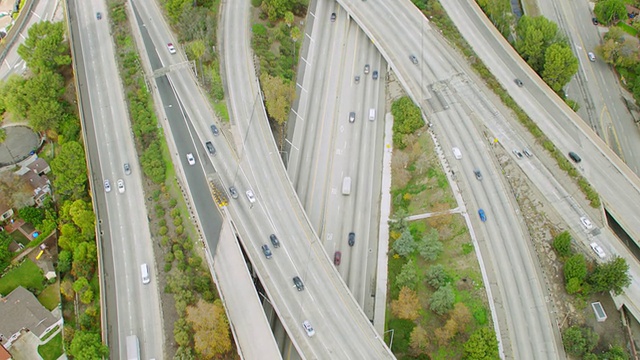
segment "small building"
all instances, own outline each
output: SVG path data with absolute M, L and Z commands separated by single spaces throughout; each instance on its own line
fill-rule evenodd
M 5 348 L 9 349 L 13 343 L 20 337 L 23 332 L 30 332 L 40 339 L 55 327 L 62 324 L 62 318 L 57 318 L 41 304 L 35 296 L 25 288 L 20 286 L 4 297 L 0 297 L 0 332 L 0 342 Z
M 33 171 L 29 171 L 21 175 L 22 180 L 27 184 L 33 189 L 33 202 L 38 206 L 42 205 L 47 195 L 51 193 L 50 182 L 48 178 L 44 175 L 39 175 Z
M 595 314 L 596 320 L 599 322 L 603 322 L 607 319 L 607 315 L 602 306 L 600 302 L 593 302 L 595 303 L 591 303 L 592 308 Z

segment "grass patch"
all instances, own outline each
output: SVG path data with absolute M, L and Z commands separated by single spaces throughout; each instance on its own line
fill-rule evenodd
M 633 27 L 624 22 L 620 21 L 617 24 L 617 26 L 630 35 L 634 37 L 636 37 L 638 33 Z
M 45 360 L 54 360 L 59 358 L 63 354 L 62 339 L 62 332 L 60 332 L 49 341 L 45 344 L 38 347 L 38 352 L 41 357 Z
M 36 290 L 38 293 L 44 289 L 44 277 L 40 268 L 34 263 L 31 260 L 27 259 L 22 264 L 6 273 L 0 280 L 0 294 L 5 296 L 19 286 L 23 286 L 31 291 Z
M 56 326 L 44 335 L 41 339 L 41 341 L 45 342 L 46 341 L 61 327 L 58 325 L 56 325 Z
M 60 297 L 60 292 L 58 283 L 55 283 L 48 286 L 39 294 L 38 299 L 42 305 L 50 311 L 56 308 L 59 304 L 61 300 Z
M 223 101 L 217 101 L 219 102 L 215 102 L 213 106 L 214 108 L 215 113 L 220 117 L 223 122 L 229 122 L 229 116 L 227 107 L 225 102 Z
M 30 242 L 19 230 L 16 230 L 9 234 L 12 239 L 18 243 L 19 243 L 25 246 L 28 246 Z

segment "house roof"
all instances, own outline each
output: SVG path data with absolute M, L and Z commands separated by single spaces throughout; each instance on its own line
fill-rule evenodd
M 48 172 L 47 169 L 49 168 L 49 164 L 43 159 L 41 158 L 37 158 L 37 159 L 28 165 L 27 166 L 28 168 L 32 170 L 36 173 L 39 174 L 43 172 Z
M 0 343 L 0 360 L 8 360 L 12 358 L 12 356 L 7 349 L 5 349 Z
M 3 319 L 0 323 L 0 339 L 4 340 L 8 339 L 14 334 L 19 332 L 23 329 L 27 329 L 38 337 L 42 336 L 47 328 L 53 325 L 58 321 L 37 299 L 34 294 L 20 286 L 5 297 L 0 298 L 0 319 Z
M 12 208 L 3 202 L 0 202 L 0 215 L 4 214 L 6 212 Z
M 24 181 L 30 185 L 35 190 L 39 188 L 42 188 L 47 185 L 48 179 L 47 177 L 43 175 L 41 176 L 33 172 L 27 172 L 21 176 L 23 180 Z

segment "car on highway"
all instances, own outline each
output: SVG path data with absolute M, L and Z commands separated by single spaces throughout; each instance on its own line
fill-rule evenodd
M 172 43 L 168 43 L 167 45 L 168 49 L 171 54 L 175 54 L 176 52 L 176 50 L 173 44 Z
M 355 112 L 350 112 L 349 115 L 349 122 L 352 123 L 355 121 Z
M 97 20 L 101 20 L 102 19 L 102 15 L 101 12 L 97 12 L 96 15 Z
M 588 57 L 591 62 L 595 62 L 596 60 L 595 54 L 592 52 L 588 52 Z
M 372 74 L 372 78 L 373 80 L 377 80 L 379 78 L 379 74 L 377 70 L 374 70 Z
M 364 74 L 368 74 L 370 71 L 370 65 L 368 64 L 367 63 L 364 67 Z
M 603 259 L 607 256 L 601 246 L 596 243 L 597 242 L 593 242 L 589 244 L 592 249 L 597 255 L 599 257 L 602 259 Z
M 263 244 L 261 248 L 267 260 L 272 258 L 272 253 L 267 244 Z
M 126 175 L 130 175 L 131 174 L 131 170 L 130 165 L 129 163 L 124 163 L 123 167 L 124 169 L 124 171 Z
M 330 17 L 331 22 L 335 22 L 337 15 L 336 17 L 336 13 L 332 13 Z
M 515 149 L 514 148 L 513 153 L 518 159 L 522 159 L 523 157 L 523 155 L 519 150 Z
M 211 141 L 207 141 L 205 144 L 209 153 L 210 154 L 215 156 L 216 155 L 216 151 L 214 146 L 213 145 Z
M 231 186 L 230 188 L 229 186 L 229 191 L 230 195 L 233 199 L 237 199 L 238 197 L 238 193 L 237 189 L 233 186 Z
M 476 169 L 473 171 L 475 176 L 477 180 L 481 181 L 483 178 L 480 170 L 478 169 Z
M 107 179 L 105 179 L 104 182 L 104 186 L 105 190 L 107 193 L 111 191 L 110 181 Z
M 522 87 L 523 87 L 524 84 L 523 83 L 521 80 L 516 78 L 515 80 L 514 80 L 517 85 L 517 86 Z
M 589 230 L 593 228 L 593 224 L 592 223 L 587 217 L 583 216 L 579 218 L 582 224 L 585 228 Z
M 355 234 L 354 232 L 350 232 L 348 236 L 348 242 L 349 246 L 354 246 L 355 242 Z
M 191 165 L 195 165 L 195 159 L 192 153 L 188 153 L 186 156 L 187 160 L 190 166 Z
M 573 152 L 569 152 L 568 155 L 575 163 L 579 163 L 581 162 L 581 158 L 580 157 L 577 153 Z
M 533 155 L 528 148 L 524 148 L 522 151 L 523 154 L 528 157 L 532 157 Z
M 302 281 L 299 276 L 295 276 L 294 278 L 293 276 L 293 281 L 294 285 L 298 291 L 300 291 L 304 290 L 304 285 Z
M 452 150 L 453 156 L 454 154 L 455 159 L 460 160 L 462 157 L 462 153 L 460 149 L 456 147 L 453 147 Z
M 412 54 L 409 57 L 412 63 L 417 65 L 418 64 L 418 60 L 416 56 Z
M 214 136 L 218 136 L 219 134 L 219 130 L 216 125 L 212 124 L 210 127 Z
M 305 330 L 308 336 L 311 337 L 315 334 L 315 331 L 311 324 L 308 320 L 304 320 L 306 321 L 303 321 L 303 327 Z
M 279 240 L 275 234 L 271 234 L 270 236 L 270 240 L 275 249 L 280 247 L 280 243 Z
M 592 20 L 593 25 L 596 25 L 596 27 L 599 23 L 598 19 L 595 17 L 593 17 Z
M 354 78 L 354 80 L 355 84 L 359 84 L 360 80 L 360 76 L 358 75 L 357 74 Z
M 250 189 L 246 191 L 246 195 L 251 204 L 256 202 L 256 200 L 255 195 L 251 189 Z
M 478 212 L 480 218 L 482 222 L 486 222 L 486 215 L 484 210 L 483 209 L 479 209 Z
M 119 179 L 117 182 L 118 191 L 121 193 L 123 193 L 125 192 L 125 188 L 124 181 L 123 179 Z
M 337 266 L 339 266 L 341 262 L 341 253 L 340 251 L 336 251 L 334 254 L 334 264 Z

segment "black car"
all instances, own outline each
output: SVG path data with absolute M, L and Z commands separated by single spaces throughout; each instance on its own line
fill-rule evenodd
M 410 54 L 410 59 L 412 63 L 417 65 L 418 64 L 418 60 L 416 56 L 412 54 L 411 56 Z
M 101 20 L 102 19 L 102 15 L 101 12 L 97 12 L 96 15 L 97 20 Z
M 359 84 L 360 80 L 360 76 L 358 75 L 357 74 L 354 78 L 354 80 L 355 84 Z
M 276 248 L 280 247 L 280 243 L 279 240 L 275 234 L 271 234 L 270 236 L 270 240 L 275 249 Z
M 213 146 L 212 142 L 208 141 L 207 140 L 206 145 L 208 151 L 211 155 L 215 155 L 216 153 L 215 147 Z
M 373 70 L 372 76 L 373 80 L 377 80 L 379 76 L 379 74 L 377 70 L 375 70 L 374 72 Z
M 331 20 L 331 22 L 335 22 L 336 18 L 336 13 L 332 13 L 330 18 Z
M 264 254 L 267 259 L 271 259 L 272 257 L 272 253 L 267 244 L 265 244 L 261 247 Z
M 297 290 L 300 291 L 304 290 L 304 285 L 301 279 L 297 276 L 296 276 L 294 277 L 293 278 L 293 282 Z
M 215 126 L 217 125 L 212 124 L 211 127 L 212 132 L 214 136 L 218 136 L 219 135 L 219 131 L 217 127 Z
M 124 163 L 124 171 L 126 175 L 130 175 L 131 173 L 131 169 L 129 163 Z
M 349 246 L 354 246 L 355 242 L 355 234 L 354 232 L 350 232 L 348 236 L 348 242 Z
M 596 25 L 596 27 L 599 23 L 597 18 L 595 17 L 593 17 L 592 20 L 593 25 Z
M 580 157 L 577 153 L 573 152 L 569 152 L 568 154 L 571 159 L 576 163 L 580 163 L 581 162 L 581 158 Z
M 349 122 L 352 123 L 355 121 L 355 112 L 350 112 L 349 115 Z
M 517 86 L 522 87 L 523 87 L 524 84 L 523 83 L 520 79 L 516 79 L 514 80 L 517 85 Z
M 474 172 L 476 179 L 480 181 L 483 179 L 482 175 L 479 169 L 475 169 Z
M 238 198 L 238 194 L 237 189 L 233 186 L 232 185 L 229 189 L 229 192 L 232 198 L 236 199 Z

